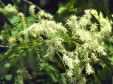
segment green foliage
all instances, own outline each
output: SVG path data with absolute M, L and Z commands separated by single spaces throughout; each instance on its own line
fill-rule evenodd
M 105 14 L 105 17 L 106 15 L 109 19 L 113 20 L 113 18 L 109 12 L 108 7 L 108 3 L 106 3 L 108 2 L 104 3 L 104 0 L 65 0 L 65 3 L 61 3 L 59 4 L 59 8 L 57 12 L 56 11 L 57 16 L 56 14 L 56 18 L 58 21 L 62 20 L 64 22 L 68 19 L 71 14 L 75 14 L 79 16 L 83 15 L 84 10 L 91 8 L 96 9 L 99 14 L 101 11 Z
M 9 83 L 14 84 L 26 84 L 24 83 L 33 84 L 101 84 L 109 82 L 111 83 L 113 70 L 113 53 L 112 42 L 113 44 L 112 37 L 113 37 L 112 32 L 112 28 L 113 22 L 108 18 L 112 17 L 108 12 L 106 8 L 102 9 L 105 5 L 102 5 L 98 8 L 94 8 L 98 10 L 90 9 L 84 10 L 89 7 L 87 7 L 85 0 L 70 0 L 65 4 L 61 4 L 61 5 L 58 11 L 59 16 L 54 16 L 59 18 L 65 15 L 66 17 L 65 22 L 62 21 L 58 22 L 53 19 L 55 17 L 41 9 L 38 13 L 35 13 L 35 5 L 31 5 L 29 8 L 29 15 L 27 16 L 21 12 L 16 7 L 9 4 L 3 8 L 3 4 L 1 5 L 2 15 L 6 18 L 4 28 L 0 33 L 0 44 L 6 48 L 7 48 L 5 52 L 0 52 L 0 83 L 5 83 L 5 84 Z M 99 1 L 88 0 L 90 3 L 100 5 Z M 20 0 L 13 0 L 15 4 L 19 4 Z M 106 19 L 103 15 L 102 10 L 107 15 Z M 10 26 L 9 21 L 14 27 Z M 59 22 L 64 22 L 62 23 Z

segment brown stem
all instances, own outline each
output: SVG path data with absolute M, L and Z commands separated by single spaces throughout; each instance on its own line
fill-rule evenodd
M 42 10 L 40 7 L 27 0 L 22 0 L 25 2 L 31 5 L 35 5 L 36 9 L 41 10 Z

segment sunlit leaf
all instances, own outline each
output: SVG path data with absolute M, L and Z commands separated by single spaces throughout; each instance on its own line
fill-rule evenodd
M 7 80 L 11 80 L 12 79 L 12 75 L 6 75 L 5 78 Z

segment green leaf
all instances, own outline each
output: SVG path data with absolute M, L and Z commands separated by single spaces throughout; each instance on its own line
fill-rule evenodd
M 0 63 L 4 63 L 6 61 L 13 59 L 14 57 L 18 57 L 19 55 L 20 54 L 27 49 L 29 45 L 27 44 L 29 43 L 21 43 L 17 45 L 16 45 L 8 50 L 0 59 Z
M 36 64 L 35 65 L 36 60 L 35 59 L 36 55 L 35 52 L 37 52 L 32 49 L 30 49 L 28 50 L 26 56 L 27 54 L 27 66 L 31 69 L 35 69 L 37 67 L 35 66 Z
M 33 25 L 31 24 L 36 23 L 38 22 L 38 19 L 34 17 L 30 16 L 29 16 L 25 18 L 27 19 L 26 20 L 27 26 Z
M 6 74 L 5 79 L 9 81 L 10 80 L 12 79 L 12 75 L 7 75 Z
M 57 82 L 58 81 L 55 75 L 53 74 L 55 73 L 50 73 L 50 76 L 53 81 L 53 82 Z
M 20 5 L 21 0 L 12 0 L 13 3 L 18 6 L 19 5 Z
M 94 75 L 94 79 L 96 84 L 102 84 L 102 83 L 99 77 L 95 74 Z
M 4 67 L 8 68 L 12 65 L 10 63 L 6 63 L 4 66 Z
M 45 56 L 46 54 L 47 48 L 46 44 L 43 43 L 43 44 L 39 46 L 39 51 L 40 55 Z
M 20 55 L 15 61 L 14 59 L 13 65 L 15 65 L 16 64 L 18 66 L 18 70 L 23 70 L 21 69 L 25 68 L 25 61 L 26 63 L 24 56 L 25 55 Z M 15 63 L 15 64 L 14 64 L 14 63 Z
M 13 27 L 12 23 L 6 18 L 8 17 L 5 17 L 1 12 L 0 14 L 0 18 L 5 22 L 11 27 Z
M 2 0 L 0 0 L 0 7 L 3 8 L 4 8 L 5 5 Z
M 19 16 L 13 16 L 9 19 L 12 24 L 14 24 L 19 22 Z
M 62 6 L 62 8 L 61 6 L 57 12 L 59 14 L 61 14 L 67 10 L 68 9 L 64 6 Z
M 0 63 L 0 77 L 4 76 L 8 73 L 9 69 L 10 71 L 11 61 L 7 61 L 7 62 L 1 65 Z
M 63 73 L 58 77 L 60 84 L 67 84 L 67 78 L 65 73 Z
M 12 37 L 13 36 L 15 36 L 16 37 L 20 29 L 19 28 L 15 28 L 17 29 L 11 30 Z

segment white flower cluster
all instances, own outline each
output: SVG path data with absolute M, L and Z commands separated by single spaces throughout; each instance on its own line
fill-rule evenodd
M 27 29 L 28 33 L 34 36 L 40 35 L 44 35 L 49 38 L 50 37 L 52 37 L 56 36 L 57 33 L 60 32 L 66 33 L 67 31 L 65 27 L 60 23 L 56 23 L 55 21 L 46 20 L 42 20 L 38 23 L 35 23 L 29 27 Z
M 90 10 L 91 14 L 93 14 L 96 18 L 96 20 L 97 18 L 100 24 L 100 28 L 101 32 L 100 30 L 100 36 L 101 34 L 103 38 L 110 35 L 111 29 L 112 31 L 112 25 L 111 27 L 112 22 L 112 20 L 111 22 L 108 18 L 104 18 L 103 14 L 102 13 L 101 11 L 99 15 L 96 10 Z M 107 34 L 107 35 L 106 36 L 106 34 Z
M 42 10 L 38 12 L 37 17 L 40 19 L 44 18 L 49 19 L 53 19 L 53 16 L 51 14 L 47 13 L 43 10 Z
M 29 8 L 29 12 L 33 17 L 35 14 L 35 5 L 31 5 Z
M 95 72 L 93 71 L 91 66 L 88 62 L 86 65 L 86 73 L 89 74 L 91 74 Z
M 62 44 L 63 40 L 61 37 L 52 37 L 51 39 L 47 40 L 46 41 L 46 45 L 48 46 L 47 53 L 45 56 L 46 57 L 50 57 L 51 58 L 54 54 L 56 52 L 63 52 L 64 48 Z
M 70 18 L 68 19 L 66 24 L 71 31 L 71 35 L 72 34 L 70 38 L 74 39 L 73 42 L 74 42 L 76 46 L 75 50 L 71 51 L 67 51 L 64 46 L 63 43 L 65 40 L 63 36 L 61 35 L 69 34 L 66 32 L 68 32 L 67 28 L 60 23 L 56 23 L 55 21 L 51 19 L 51 20 L 42 19 L 39 23 L 35 23 L 29 27 L 25 30 L 28 34 L 34 37 L 40 36 L 42 35 L 47 37 L 47 39 L 45 41 L 46 46 L 48 47 L 47 50 L 45 57 L 50 57 L 50 58 L 55 55 L 54 54 L 58 52 L 62 53 L 62 59 L 67 69 L 66 72 L 68 77 L 73 77 L 73 75 L 77 77 L 77 75 L 80 75 L 82 70 L 81 67 L 82 64 L 83 66 L 82 68 L 86 67 L 86 74 L 89 74 L 87 75 L 94 73 L 94 72 L 91 61 L 92 62 L 93 61 L 94 63 L 98 61 L 99 61 L 99 56 L 107 56 L 106 52 L 104 45 L 104 39 L 109 36 L 112 29 L 111 24 L 113 23 L 107 19 L 109 18 L 104 18 L 101 12 L 98 16 L 98 14 L 95 10 L 91 9 L 87 10 L 85 10 L 85 14 L 83 16 L 79 17 L 78 17 L 75 15 L 70 16 Z M 99 24 L 95 22 L 95 23 L 90 19 L 93 19 L 92 16 L 93 14 L 95 17 L 99 22 Z M 40 12 L 40 15 L 44 15 L 44 11 Z M 52 17 L 48 15 L 47 17 L 53 18 Z
M 17 11 L 16 7 L 11 5 L 12 4 L 8 4 L 4 9 L 6 11 L 10 13 L 17 13 Z
M 18 12 L 15 6 L 13 6 L 10 4 L 9 4 L 3 8 L 0 8 L 0 12 L 9 17 L 12 15 L 16 15 Z
M 60 23 L 56 23 L 55 21 L 50 20 L 46 20 L 42 19 L 39 23 L 35 23 L 29 27 L 28 27 L 26 31 L 27 31 L 28 35 L 30 35 L 34 37 L 41 36 L 42 35 L 48 38 L 46 39 L 48 40 L 45 40 L 47 47 L 48 45 L 47 54 L 44 56 L 47 57 L 51 58 L 54 54 L 56 52 L 63 52 L 64 48 L 64 46 L 62 44 L 63 40 L 60 36 L 59 33 L 66 33 L 67 31 L 65 27 Z
M 99 61 L 98 56 L 106 56 L 107 54 L 106 55 L 104 44 L 103 39 L 105 39 L 105 37 L 109 36 L 112 29 L 112 25 L 111 27 L 112 22 L 107 19 L 109 18 L 104 18 L 101 12 L 98 16 L 98 12 L 97 14 L 96 10 L 90 9 L 89 10 L 85 10 L 85 15 L 81 16 L 83 17 L 78 17 L 74 15 L 73 15 L 68 19 L 67 24 L 68 28 L 71 29 L 72 33 L 72 38 L 79 38 L 79 40 L 83 43 L 79 44 L 76 44 L 77 46 L 76 50 L 73 52 L 77 53 L 77 55 L 73 55 L 78 57 L 78 59 L 81 59 L 82 57 L 83 62 L 86 63 L 86 72 L 87 74 L 91 74 L 94 73 L 93 69 L 90 63 L 93 59 L 94 62 Z M 99 26 L 99 24 L 91 22 L 91 19 L 93 19 L 91 14 L 93 14 L 98 21 L 99 21 L 100 25 L 100 30 L 98 30 Z M 70 62 L 67 63 L 68 66 L 74 67 L 74 65 L 72 66 L 72 63 Z M 72 59 L 75 60 L 77 59 Z M 68 64 L 70 63 L 70 65 Z
M 67 52 L 65 51 L 63 55 L 63 59 L 66 66 L 67 65 L 68 66 L 67 73 L 67 77 L 68 75 L 71 79 L 73 75 L 78 75 L 74 73 L 74 71 L 75 69 L 77 73 L 78 71 L 77 70 L 79 69 L 79 65 L 80 61 L 77 56 L 77 55 L 74 54 L 74 52 Z

